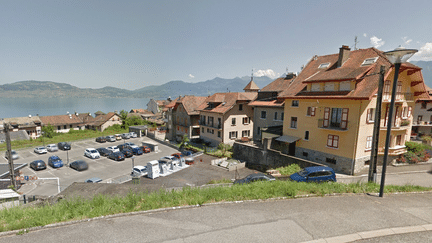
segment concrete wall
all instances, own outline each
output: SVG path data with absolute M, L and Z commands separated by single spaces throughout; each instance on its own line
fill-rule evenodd
M 324 166 L 321 164 L 295 157 L 284 154 L 276 150 L 270 149 L 264 150 L 254 146 L 246 144 L 235 142 L 233 146 L 233 157 L 238 160 L 245 161 L 247 166 L 259 165 L 264 166 L 268 168 L 275 168 L 292 164 L 298 164 L 302 168 L 310 166 Z

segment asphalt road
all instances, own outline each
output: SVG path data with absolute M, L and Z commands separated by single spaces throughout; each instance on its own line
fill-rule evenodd
M 430 232 L 432 228 L 432 193 L 393 194 L 380 198 L 375 195 L 351 195 L 245 202 L 222 203 L 182 209 L 168 209 L 145 212 L 125 216 L 107 217 L 68 225 L 47 227 L 20 235 L 13 234 L 6 236 L 0 237 L 0 243 L 47 242 L 163 242 L 304 242 L 310 241 L 319 242 L 351 242 L 357 240 L 379 237 L 384 241 L 370 241 L 374 242 L 386 242 L 386 236 L 390 235 L 389 239 L 405 239 L 397 242 L 428 242 L 432 241 Z M 410 233 L 419 229 L 419 233 Z M 407 232 L 411 235 L 402 235 Z
M 122 144 L 123 140 L 115 142 L 98 143 L 93 140 L 72 142 L 72 149 L 67 152 L 65 151 L 49 152 L 46 154 L 40 155 L 33 152 L 33 148 L 18 151 L 21 158 L 15 162 L 22 163 L 29 163 L 40 158 L 47 163 L 49 156 L 56 155 L 60 157 L 64 163 L 63 167 L 56 169 L 47 166 L 47 170 L 35 171 L 28 166 L 22 169 L 22 176 L 37 176 L 38 180 L 34 181 L 26 181 L 24 185 L 20 188 L 19 192 L 28 195 L 34 195 L 49 196 L 57 194 L 59 189 L 62 191 L 74 182 L 82 182 L 92 177 L 98 177 L 102 179 L 102 183 L 108 183 L 117 180 L 125 180 L 130 179 L 130 173 L 132 169 L 132 158 L 127 158 L 123 161 L 116 161 L 103 157 L 96 159 L 91 159 L 83 155 L 86 148 L 94 148 L 105 147 Z M 146 165 L 148 161 L 158 159 L 164 156 L 169 155 L 178 151 L 166 145 L 159 144 L 159 152 L 153 152 L 145 154 L 139 156 L 135 156 L 134 165 Z M 84 160 L 89 164 L 89 169 L 85 171 L 79 172 L 72 169 L 67 166 L 67 157 L 71 163 L 76 160 Z M 141 145 L 141 141 L 153 141 L 146 137 L 129 139 L 126 141 Z M 59 185 L 57 180 L 59 177 Z

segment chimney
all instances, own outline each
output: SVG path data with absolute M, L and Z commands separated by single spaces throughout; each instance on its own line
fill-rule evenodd
M 339 56 L 337 64 L 337 67 L 341 67 L 344 62 L 349 58 L 350 50 L 351 49 L 347 46 L 343 45 L 342 46 L 340 49 Z
M 287 73 L 285 79 L 291 79 L 297 76 L 295 73 L 291 72 L 289 73 Z

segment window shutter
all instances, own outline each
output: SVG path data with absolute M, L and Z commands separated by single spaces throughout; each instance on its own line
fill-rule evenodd
M 389 111 L 389 107 L 387 104 L 385 116 L 384 126 L 386 127 L 387 126 L 388 116 Z
M 311 116 L 315 116 L 315 113 L 316 107 L 311 107 Z
M 410 105 L 408 108 L 408 112 L 407 116 L 408 118 L 411 117 L 412 112 L 412 108 Z
M 329 107 L 325 107 L 324 112 L 323 127 L 328 127 L 329 125 L 330 109 Z
M 339 136 L 334 135 L 333 138 L 333 146 L 334 148 L 338 148 Z
M 343 108 L 342 111 L 341 126 L 342 129 L 346 129 L 347 127 L 348 119 L 348 115 L 349 109 L 347 108 Z
M 367 112 L 367 116 L 366 120 L 367 118 L 366 123 L 370 123 L 368 122 L 371 121 L 371 110 L 373 109 L 368 109 Z
M 327 144 L 328 147 L 332 147 L 333 143 L 333 135 L 328 135 L 328 139 Z

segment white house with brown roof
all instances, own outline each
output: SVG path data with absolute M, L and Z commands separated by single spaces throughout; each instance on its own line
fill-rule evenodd
M 34 116 L 28 115 L 30 116 L 24 117 L 4 118 L 4 119 L 0 121 L 0 129 L 2 133 L 3 131 L 3 123 L 10 123 L 12 129 L 11 132 L 21 131 L 25 131 L 28 135 L 30 138 L 34 139 L 40 136 L 41 136 L 41 129 L 42 125 L 41 118 L 38 116 Z
M 257 97 L 257 92 L 234 92 L 230 93 L 216 93 L 206 99 L 204 103 L 197 108 L 200 112 L 200 125 L 201 129 L 200 134 L 200 138 L 212 144 L 212 146 L 216 146 L 220 143 L 223 143 L 232 145 L 234 141 L 242 139 L 249 140 L 253 135 L 253 112 L 252 107 L 247 105 L 251 101 Z
M 40 120 L 41 120 L 43 125 L 45 126 L 50 125 L 54 127 L 54 131 L 58 133 L 65 133 L 69 132 L 70 129 L 77 130 L 84 130 L 85 128 L 85 124 L 78 114 L 66 114 L 66 115 L 44 116 L 40 116 Z
M 88 128 L 91 129 L 97 130 L 102 132 L 103 131 L 107 128 L 116 124 L 121 125 L 122 125 L 122 121 L 119 115 L 113 112 L 110 112 L 104 115 L 100 115 L 96 117 L 87 123 Z

